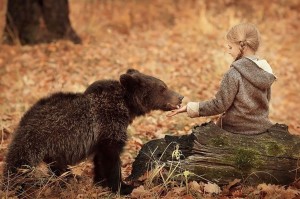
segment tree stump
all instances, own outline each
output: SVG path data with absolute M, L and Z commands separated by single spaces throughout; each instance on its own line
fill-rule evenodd
M 281 124 L 276 124 L 263 133 L 255 135 L 246 135 L 230 133 L 221 129 L 212 122 L 199 125 L 192 127 L 192 133 L 188 135 L 178 136 L 165 136 L 165 138 L 150 141 L 143 146 L 133 164 L 132 174 L 127 178 L 130 180 L 136 180 L 145 173 L 153 162 L 160 162 L 166 165 L 175 164 L 180 161 L 180 168 L 192 173 L 190 180 L 207 181 L 222 185 L 227 184 L 235 179 L 241 179 L 243 183 L 248 183 L 252 185 L 263 183 L 281 184 L 285 185 L 291 183 L 299 178 L 300 162 L 299 163 L 300 151 L 300 136 L 291 135 L 288 131 L 288 126 Z M 181 151 L 180 159 L 175 160 L 172 156 L 176 147 Z

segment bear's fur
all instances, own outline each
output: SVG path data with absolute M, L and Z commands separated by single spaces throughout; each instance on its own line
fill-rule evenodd
M 133 69 L 129 69 L 126 74 L 120 75 L 120 81 L 110 80 L 97 81 L 90 85 L 84 93 L 57 93 L 40 100 L 27 111 L 22 118 L 15 132 L 6 157 L 6 166 L 4 170 L 4 175 L 6 179 L 18 172 L 18 169 L 25 165 L 32 167 L 36 167 L 42 161 L 50 165 L 50 169 L 58 176 L 67 170 L 68 165 L 73 165 L 89 156 L 93 156 L 94 168 L 94 182 L 111 188 L 114 193 L 120 189 L 120 194 L 127 194 L 131 192 L 133 187 L 122 183 L 120 169 L 120 155 L 127 139 L 127 127 L 132 122 L 135 117 L 143 115 L 153 110 L 159 110 L 168 111 L 177 108 L 181 103 L 183 97 L 172 90 L 169 90 L 165 83 L 154 77 L 143 74 Z

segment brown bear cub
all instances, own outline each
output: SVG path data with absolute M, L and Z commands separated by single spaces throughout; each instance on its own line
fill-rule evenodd
M 120 155 L 127 139 L 126 129 L 135 117 L 144 115 L 153 110 L 169 111 L 178 108 L 182 101 L 183 97 L 177 93 L 169 89 L 164 82 L 154 77 L 143 74 L 133 69 L 129 69 L 126 74 L 120 75 L 120 81 L 110 80 L 97 81 L 90 85 L 84 93 L 57 93 L 40 100 L 27 111 L 22 118 L 11 142 L 6 159 L 6 166 L 4 170 L 5 181 L 5 185 L 10 184 L 9 179 L 17 175 L 18 169 L 25 165 L 31 167 L 35 167 L 42 161 L 50 165 L 50 168 L 57 176 L 68 170 L 68 165 L 73 165 L 86 158 L 92 155 L 94 166 L 94 183 L 110 187 L 113 192 L 120 190 L 120 194 L 128 194 L 132 192 L 133 187 L 122 182 L 120 167 Z

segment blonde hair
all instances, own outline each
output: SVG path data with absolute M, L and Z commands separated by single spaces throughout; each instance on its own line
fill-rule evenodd
M 260 35 L 260 34 L 258 30 L 253 24 L 247 23 L 243 23 L 234 26 L 229 30 L 226 36 L 227 40 L 240 46 L 240 53 L 237 57 L 236 60 L 240 59 L 243 55 L 243 52 L 246 46 L 250 48 L 255 52 L 257 51 L 260 45 L 260 40 L 261 42 Z

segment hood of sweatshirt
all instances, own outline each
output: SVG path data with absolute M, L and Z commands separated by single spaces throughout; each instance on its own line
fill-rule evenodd
M 259 59 L 255 57 L 244 57 L 232 63 L 232 67 L 233 67 L 246 79 L 252 84 L 256 87 L 262 90 L 270 88 L 273 82 L 275 81 L 276 77 L 273 73 L 272 69 L 266 60 L 263 59 Z

